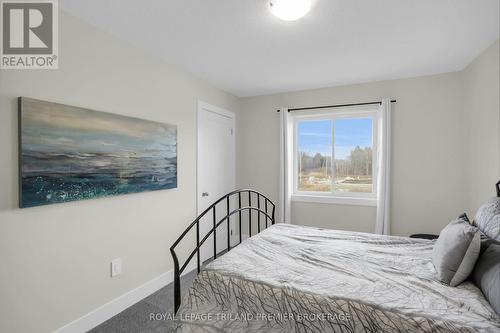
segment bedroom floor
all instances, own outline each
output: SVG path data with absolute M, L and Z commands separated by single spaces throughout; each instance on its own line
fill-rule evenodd
M 130 307 L 98 326 L 88 332 L 89 333 L 137 333 L 168 332 L 171 325 L 171 321 L 165 320 L 149 320 L 150 313 L 173 313 L 174 308 L 173 299 L 173 283 L 170 284 L 161 289 Z M 184 295 L 192 284 L 196 276 L 196 270 L 187 274 L 181 278 L 181 294 Z

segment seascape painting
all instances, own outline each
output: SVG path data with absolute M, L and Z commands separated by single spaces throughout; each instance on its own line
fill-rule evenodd
M 123 116 L 21 97 L 19 101 L 20 155 L 20 208 L 139 192 L 177 188 L 177 126 Z

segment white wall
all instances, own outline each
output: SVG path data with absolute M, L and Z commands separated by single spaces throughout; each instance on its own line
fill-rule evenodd
M 204 83 L 167 64 L 104 33 L 63 12 L 60 17 L 60 69 L 52 71 L 0 71 L 0 154 L 1 158 L 0 181 L 0 332 L 16 333 L 49 332 L 62 326 L 130 290 L 171 269 L 173 265 L 168 248 L 196 214 L 196 115 L 198 99 L 235 111 L 239 106 L 238 99 Z M 24 209 L 18 209 L 17 132 L 17 96 L 25 96 L 178 125 L 178 189 L 120 196 Z M 116 278 L 110 279 L 110 260 L 117 257 L 123 258 L 124 274 Z
M 464 109 L 465 135 L 467 139 L 464 157 L 466 168 L 465 179 L 468 211 L 473 212 L 489 197 L 494 195 L 494 185 L 500 178 L 500 106 L 499 99 L 500 89 L 499 85 L 500 77 L 499 63 L 500 59 L 499 50 L 500 45 L 498 40 L 470 64 L 463 72 Z

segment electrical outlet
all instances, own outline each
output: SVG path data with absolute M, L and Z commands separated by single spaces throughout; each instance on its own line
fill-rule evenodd
M 111 261 L 111 277 L 114 277 L 119 275 L 122 274 L 122 260 L 121 258 L 117 258 Z

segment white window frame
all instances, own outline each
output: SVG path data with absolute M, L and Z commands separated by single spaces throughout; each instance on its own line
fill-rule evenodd
M 377 199 L 378 149 L 378 115 L 377 117 L 378 107 L 367 107 L 355 107 L 332 109 L 328 109 L 321 111 L 313 111 L 295 112 L 291 115 L 293 122 L 293 186 L 292 201 L 321 203 L 340 204 L 370 206 L 376 206 Z M 303 191 L 298 190 L 299 157 L 298 140 L 298 124 L 303 121 L 313 121 L 347 119 L 353 119 L 355 118 L 372 119 L 372 174 L 373 184 L 371 193 L 364 193 L 354 192 L 350 193 L 340 192 L 325 192 Z M 332 160 L 334 160 L 334 130 L 335 126 L 333 124 L 332 129 Z M 334 172 L 333 163 L 332 164 L 332 172 Z M 334 175 L 331 180 L 334 181 Z

